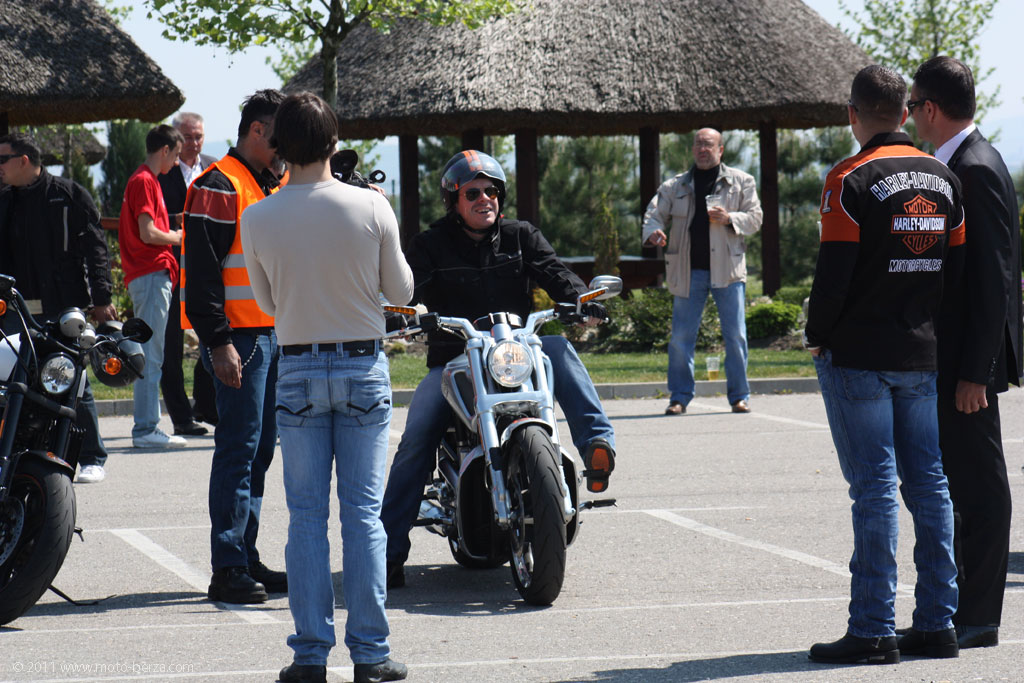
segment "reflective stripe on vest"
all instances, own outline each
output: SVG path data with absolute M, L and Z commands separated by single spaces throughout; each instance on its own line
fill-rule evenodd
M 243 210 L 266 196 L 258 182 L 243 163 L 231 156 L 226 156 L 205 170 L 201 177 L 216 167 L 230 181 L 236 193 L 237 203 L 234 239 L 227 255 L 221 264 L 221 275 L 224 288 L 224 312 L 232 328 L 268 327 L 274 326 L 274 319 L 262 311 L 256 302 L 246 268 L 241 244 L 240 221 Z M 186 259 L 183 228 L 181 275 L 181 322 L 183 329 L 193 329 L 185 313 L 186 291 Z M 191 204 L 192 186 L 189 186 L 186 198 L 186 214 Z M 271 192 L 277 192 L 275 187 Z

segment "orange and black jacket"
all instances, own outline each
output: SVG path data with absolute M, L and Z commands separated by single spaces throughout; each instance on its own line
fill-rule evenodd
M 269 332 L 273 325 L 272 319 L 257 316 L 251 321 L 232 321 L 226 308 L 228 287 L 236 283 L 226 282 L 228 270 L 236 272 L 241 261 L 241 272 L 246 270 L 237 244 L 238 224 L 241 214 L 237 200 L 237 189 L 215 163 L 197 178 L 189 189 L 185 207 L 182 290 L 183 327 L 191 326 L 203 344 L 209 348 L 215 348 L 231 341 L 230 333 L 236 328 Z M 227 156 L 246 170 L 258 185 L 264 196 L 271 194 L 278 186 L 278 180 L 268 171 L 257 173 L 232 147 Z
M 821 243 L 810 299 L 806 332 L 809 344 L 829 349 L 835 366 L 881 371 L 936 371 L 936 322 L 944 286 L 957 287 L 962 265 L 965 230 L 960 181 L 943 163 L 913 147 L 909 137 L 901 132 L 876 135 L 856 155 L 838 164 L 828 174 L 821 198 Z

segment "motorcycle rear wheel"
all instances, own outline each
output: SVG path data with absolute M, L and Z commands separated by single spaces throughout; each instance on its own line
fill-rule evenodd
M 506 484 L 509 494 L 511 524 L 510 535 L 512 556 L 510 563 L 513 579 L 518 591 L 525 601 L 534 605 L 551 605 L 559 594 L 564 580 L 566 561 L 566 529 L 563 514 L 563 498 L 558 470 L 559 455 L 545 430 L 536 425 L 529 425 L 514 433 L 509 447 Z
M 47 589 L 62 566 L 71 542 L 76 516 L 76 501 L 70 477 L 58 467 L 41 461 L 31 456 L 23 456 L 14 475 L 9 498 L 21 504 L 24 512 L 24 523 L 19 532 L 7 539 L 9 527 L 0 531 L 0 538 L 8 547 L 13 545 L 13 551 L 0 568 L 0 626 L 13 621 L 31 608 Z M 0 524 L 8 525 L 13 508 L 0 511 Z

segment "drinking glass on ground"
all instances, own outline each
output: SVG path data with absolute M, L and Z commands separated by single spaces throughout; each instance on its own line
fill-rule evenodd
M 705 360 L 708 380 L 719 380 L 720 360 L 720 356 L 707 356 Z

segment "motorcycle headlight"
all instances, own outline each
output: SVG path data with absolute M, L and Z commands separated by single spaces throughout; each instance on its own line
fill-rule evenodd
M 52 395 L 60 395 L 64 393 L 73 385 L 76 373 L 76 367 L 74 362 L 68 355 L 58 354 L 47 359 L 42 366 L 40 374 L 40 381 L 44 389 Z
M 528 348 L 524 345 L 515 341 L 506 340 L 498 343 L 493 347 L 488 360 L 488 368 L 493 378 L 501 385 L 505 387 L 516 387 L 520 385 L 531 375 L 533 367 L 532 358 Z

